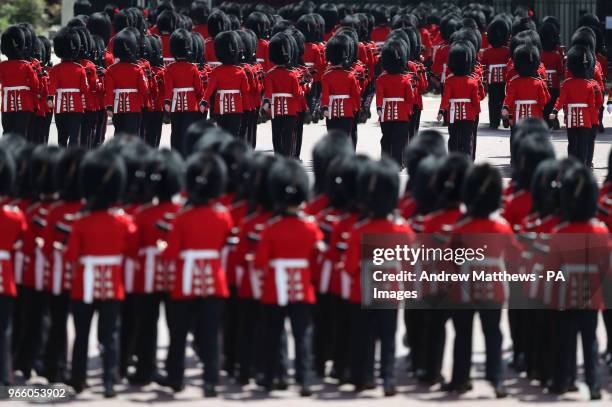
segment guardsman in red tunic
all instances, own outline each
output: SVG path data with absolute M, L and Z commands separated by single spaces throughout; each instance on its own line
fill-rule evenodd
M 158 31 L 157 35 L 159 35 L 162 43 L 162 53 L 163 61 L 165 65 L 175 61 L 170 51 L 170 38 L 172 34 L 179 26 L 179 15 L 173 10 L 168 9 L 161 12 L 157 17 L 156 24 Z
M 164 112 L 165 88 L 164 83 L 165 69 L 162 56 L 161 41 L 159 36 L 150 35 L 146 37 L 145 42 L 149 44 L 149 53 L 148 60 L 150 64 L 150 76 L 148 77 L 149 95 L 149 106 L 143 118 L 143 124 L 144 138 L 147 143 L 154 147 L 159 147 L 161 136 Z
M 328 42 L 334 34 L 338 27 L 339 17 L 339 11 L 335 4 L 329 3 L 323 3 L 316 13 L 320 14 L 323 18 L 324 22 L 324 29 L 323 42 Z
M 575 377 L 576 335 L 580 332 L 584 350 L 585 379 L 590 391 L 590 399 L 595 400 L 601 399 L 601 382 L 596 330 L 599 310 L 605 307 L 604 299 L 608 294 L 605 283 L 610 277 L 610 255 L 611 250 L 608 227 L 596 220 L 597 183 L 592 173 L 586 166 L 578 165 L 568 169 L 561 177 L 561 223 L 553 229 L 549 243 L 549 253 L 545 258 L 544 270 L 559 270 L 564 274 L 564 280 L 555 282 L 552 291 L 552 306 L 558 311 L 559 345 L 550 391 L 556 394 L 565 393 Z
M 44 375 L 50 383 L 62 383 L 68 379 L 67 355 L 68 349 L 68 319 L 70 303 L 70 294 L 72 279 L 72 263 L 64 261 L 64 251 L 70 234 L 72 221 L 82 207 L 82 203 L 80 199 L 78 172 L 79 166 L 85 154 L 85 148 L 74 148 L 64 152 L 57 165 L 55 175 L 60 199 L 49 207 L 45 226 L 42 235 L 44 241 L 43 252 L 48 265 L 44 270 L 44 286 L 49 314 L 49 324 L 46 343 L 43 355 Z
M 152 197 L 152 201 L 137 208 L 132 217 L 138 229 L 138 253 L 132 290 L 137 318 L 135 322 L 137 326 L 133 331 L 137 361 L 135 374 L 127 377 L 131 384 L 146 385 L 152 381 L 156 373 L 157 328 L 161 302 L 167 303 L 167 296 L 171 289 L 175 265 L 173 261 L 162 259 L 157 244 L 159 240 L 166 241 L 174 219 L 180 207 L 173 201 L 173 197 L 181 191 L 183 162 L 178 152 L 166 149 L 156 150 L 145 166 L 147 195 Z
M 104 77 L 105 103 L 108 115 L 112 118 L 115 129 L 115 134 L 139 134 L 142 117 L 142 109 L 146 103 L 149 90 L 147 79 L 138 61 L 139 55 L 137 37 L 129 28 L 121 31 L 114 37 L 114 55 L 119 61 L 109 67 Z
M 313 83 L 310 90 L 306 96 L 309 110 L 306 113 L 305 120 L 305 124 L 312 122 L 317 123 L 319 119 L 318 112 L 320 104 L 321 90 L 321 76 L 325 69 L 326 65 L 324 52 L 324 48 L 319 43 L 320 30 L 315 15 L 303 15 L 298 21 L 296 26 L 304 36 L 305 41 L 304 46 L 304 63 L 307 68 L 310 75 L 313 79 Z
M 82 118 L 80 137 L 80 144 L 87 147 L 91 146 L 95 136 L 98 105 L 97 94 L 103 90 L 103 83 L 100 77 L 98 78 L 96 65 L 92 61 L 94 58 L 94 45 L 92 37 L 88 30 L 83 27 L 77 27 L 76 29 L 81 41 L 81 47 L 77 62 L 82 65 L 86 72 L 88 84 L 88 88 L 84 95 L 84 110 Z
M 457 42 L 451 46 L 449 54 L 448 68 L 452 75 L 448 76 L 444 84 L 444 89 L 438 116 L 438 121 L 445 119 L 448 123 L 449 138 L 448 143 L 448 150 L 462 152 L 471 156 L 473 152 L 473 139 L 472 135 L 475 121 L 477 120 L 480 110 L 479 80 L 472 76 L 475 62 L 473 58 L 474 52 L 471 44 L 464 42 Z
M 269 60 L 269 45 L 268 40 L 270 36 L 270 31 L 271 23 L 268 17 L 264 12 L 254 11 L 248 15 L 244 23 L 244 27 L 253 31 L 257 37 L 256 58 L 257 62 L 262 66 L 266 73 L 272 67 Z
M 350 70 L 351 62 L 351 38 L 345 35 L 339 35 L 331 38 L 326 45 L 326 59 L 330 65 L 323 74 L 321 80 L 322 87 L 321 106 L 328 130 L 342 130 L 348 135 L 352 133 L 355 113 L 359 110 L 361 101 L 361 89 L 356 77 Z
M 548 117 L 552 111 L 559 96 L 562 79 L 565 70 L 564 63 L 564 55 L 560 49 L 559 51 L 560 35 L 556 27 L 552 22 L 542 24 L 539 31 L 543 50 L 541 56 L 541 61 L 544 65 L 546 69 L 546 82 L 551 98 L 549 102 L 546 106 L 543 112 L 544 117 L 551 129 L 559 129 L 559 121 L 556 119 L 551 121 Z
M 480 60 L 485 70 L 485 83 L 487 83 L 489 116 L 490 128 L 495 129 L 499 127 L 501 120 L 501 110 L 505 94 L 505 70 L 507 63 L 510 58 L 510 53 L 507 45 L 509 38 L 509 28 L 506 21 L 502 19 L 495 19 L 489 26 L 487 33 L 490 46 L 483 51 Z
M 372 30 L 370 36 L 371 40 L 375 43 L 378 49 L 381 49 L 391 30 L 389 26 L 389 12 L 387 6 L 383 5 L 379 5 L 371 11 L 374 18 L 374 22 L 375 26 Z
M 210 7 L 207 3 L 199 1 L 197 2 L 192 2 L 189 13 L 194 25 L 192 30 L 200 34 L 204 40 L 210 37 L 208 30 L 208 18 L 211 12 Z
M 264 99 L 262 107 L 272 118 L 272 139 L 275 153 L 285 155 L 291 155 L 295 139 L 296 117 L 304 94 L 297 75 L 291 68 L 294 63 L 292 52 L 292 47 L 296 45 L 292 36 L 286 33 L 278 33 L 270 40 L 270 60 L 275 66 L 266 73 L 264 81 Z
M 92 39 L 94 43 L 94 56 L 93 61 L 96 67 L 96 71 L 100 86 L 99 86 L 94 94 L 95 100 L 95 125 L 94 134 L 89 147 L 91 148 L 99 146 L 104 142 L 107 126 L 108 118 L 104 102 L 105 97 L 104 86 L 104 76 L 106 72 L 106 67 L 112 65 L 114 61 L 110 63 L 105 59 L 106 54 L 104 41 L 99 35 L 92 35 Z
M 448 59 L 450 48 L 451 35 L 461 27 L 460 21 L 453 17 L 449 17 L 448 19 L 443 19 L 440 26 L 440 30 L 442 43 L 435 47 L 432 54 L 432 63 L 431 67 L 432 77 L 432 82 L 435 88 L 438 88 L 443 91 L 445 81 L 450 73 L 448 69 Z
M 103 61 L 102 66 L 106 68 L 114 63 L 114 58 L 112 50 L 107 49 L 111 37 L 113 32 L 113 25 L 108 14 L 103 12 L 97 12 L 92 14 L 91 14 L 87 20 L 87 27 L 92 35 L 100 37 L 104 46 L 100 53 L 99 58 Z
M 462 394 L 471 389 L 470 374 L 472 359 L 472 335 L 474 314 L 478 312 L 486 343 L 486 377 L 494 389 L 497 399 L 508 396 L 503 384 L 502 347 L 503 338 L 500 327 L 502 305 L 506 299 L 504 283 L 500 281 L 489 283 L 471 280 L 467 282 L 454 283 L 451 287 L 450 301 L 461 305 L 463 309 L 455 311 L 452 319 L 457 333 L 454 346 L 452 379 L 445 389 Z M 500 172 L 488 164 L 481 164 L 472 168 L 468 174 L 464 186 L 462 197 L 467 209 L 466 213 L 453 227 L 450 245 L 474 245 L 474 249 L 482 245 L 478 240 L 487 234 L 496 235 L 487 240 L 487 247 L 484 259 L 466 262 L 459 266 L 457 272 L 469 272 L 474 268 L 489 273 L 503 272 L 506 268 L 504 264 L 516 258 L 521 249 L 518 243 L 514 238 L 511 226 L 502 218 L 495 216 L 501 202 L 502 182 Z M 472 242 L 466 240 L 477 239 Z
M 550 119 L 556 118 L 558 112 L 563 109 L 567 128 L 568 146 L 567 154 L 573 156 L 586 165 L 589 165 L 589 143 L 593 128 L 599 114 L 599 105 L 602 99 L 600 90 L 595 81 L 588 80 L 592 75 L 595 59 L 591 51 L 582 46 L 573 45 L 567 53 L 567 65 L 572 77 L 563 82 L 560 94 L 550 115 Z
M 110 149 L 100 149 L 86 154 L 80 169 L 80 179 L 84 181 L 82 191 L 86 202 L 84 207 L 72 224 L 70 235 L 63 260 L 73 264 L 73 270 L 71 292 L 71 307 L 75 328 L 70 384 L 78 394 L 84 389 L 86 383 L 89 339 L 91 322 L 94 312 L 98 312 L 98 337 L 102 348 L 104 397 L 115 397 L 114 385 L 118 375 L 120 316 L 121 302 L 124 298 L 123 270 L 126 258 L 136 258 L 136 227 L 122 212 L 111 209 L 121 196 L 125 181 L 125 166 L 121 158 Z
M 243 98 L 248 97 L 249 89 L 248 80 L 243 68 L 239 66 L 240 60 L 241 37 L 235 32 L 227 31 L 216 36 L 214 41 L 215 51 L 220 63 L 210 74 L 207 88 L 204 97 L 206 103 L 215 103 L 210 105 L 213 116 L 219 126 L 236 137 L 239 137 L 244 105 Z
M 216 10 L 208 16 L 207 25 L 209 36 L 205 38 L 205 48 L 204 53 L 206 62 L 211 68 L 215 68 L 222 64 L 217 55 L 215 44 L 215 38 L 220 33 L 230 29 L 230 22 L 228 17 L 222 10 Z
M 356 391 L 361 391 L 373 384 L 374 370 L 373 364 L 376 338 L 380 338 L 380 361 L 382 369 L 383 389 L 386 396 L 396 395 L 395 366 L 395 340 L 397 324 L 397 303 L 388 305 L 385 309 L 377 309 L 375 313 L 362 307 L 367 307 L 372 294 L 371 288 L 362 287 L 361 280 L 362 273 L 372 273 L 371 265 L 363 259 L 371 259 L 371 254 L 362 252 L 362 239 L 371 234 L 393 234 L 400 243 L 411 244 L 414 239 L 414 231 L 400 218 L 394 218 L 392 213 L 397 204 L 399 191 L 399 167 L 391 160 L 383 158 L 379 161 L 367 161 L 358 177 L 358 196 L 362 197 L 359 204 L 363 209 L 363 219 L 355 223 L 349 233 L 344 268 L 350 279 L 350 323 L 351 381 L 356 387 Z M 393 272 L 398 272 L 393 265 Z
M 324 236 L 314 221 L 300 213 L 299 206 L 307 199 L 308 189 L 308 178 L 305 171 L 297 161 L 286 158 L 274 164 L 268 177 L 269 187 L 277 216 L 270 219 L 262 232 L 255 256 L 255 267 L 263 272 L 263 281 L 261 301 L 266 334 L 264 344 L 265 357 L 264 366 L 264 386 L 267 391 L 273 390 L 273 379 L 278 376 L 278 358 L 285 318 L 290 318 L 296 353 L 295 365 L 296 381 L 301 387 L 300 396 L 307 397 L 311 395 L 311 350 L 310 352 L 312 306 L 315 301 L 315 291 L 313 281 L 314 265 Z
M 182 138 L 189 126 L 194 122 L 200 119 L 205 107 L 202 101 L 203 93 L 202 82 L 197 65 L 192 63 L 195 49 L 191 33 L 183 29 L 177 29 L 170 38 L 170 49 L 175 61 L 166 66 L 164 75 L 165 97 L 164 107 L 165 111 L 170 113 L 172 129 L 171 138 L 171 147 L 184 154 L 186 153 Z
M 170 344 L 166 364 L 167 377 L 160 383 L 178 391 L 183 389 L 187 332 L 195 322 L 200 357 L 205 365 L 203 390 L 205 397 L 215 397 L 219 376 L 219 331 L 222 325 L 222 313 L 225 300 L 229 295 L 225 271 L 222 265 L 222 253 L 232 229 L 232 219 L 230 213 L 224 206 L 214 203 L 224 189 L 227 175 L 227 170 L 222 160 L 216 155 L 209 153 L 203 153 L 193 156 L 188 160 L 186 174 L 187 204 L 175 217 L 162 258 L 174 261 L 176 265 L 172 289 L 167 307 L 167 316 L 170 329 Z M 202 230 L 201 223 L 206 223 L 207 227 Z
M 17 247 L 23 240 L 27 231 L 28 225 L 23 213 L 16 207 L 2 204 L 0 208 L 0 228 L 3 232 L 0 236 L 0 382 L 6 386 L 13 384 L 13 376 L 11 346 L 11 339 L 13 323 L 13 312 L 15 300 L 17 293 L 14 271 L 14 260 Z M 0 202 L 7 202 L 12 193 L 15 180 L 16 171 L 15 162 L 6 150 L 0 149 Z
M 257 62 L 256 57 L 257 38 L 252 30 L 245 29 L 237 31 L 243 41 L 244 51 L 244 62 L 241 64 L 247 76 L 249 88 L 249 94 L 245 98 L 246 104 L 241 125 L 241 136 L 251 147 L 255 148 L 257 137 L 257 124 L 260 106 L 261 106 L 261 96 L 263 88 L 263 80 L 264 72 L 261 64 Z
M 31 64 L 24 60 L 25 38 L 25 32 L 17 26 L 11 26 L 2 33 L 1 44 L 1 52 L 8 57 L 7 61 L 0 62 L 0 84 L 2 88 L 2 126 L 4 133 L 17 133 L 27 137 L 30 122 L 37 107 L 39 80 L 36 72 Z
M 384 71 L 376 80 L 376 105 L 382 133 L 381 144 L 381 151 L 394 159 L 398 165 L 403 166 L 403 157 L 404 149 L 407 143 L 411 117 L 416 100 L 415 90 L 412 81 L 413 75 L 407 72 L 407 51 L 404 43 L 391 40 L 383 46 L 381 52 L 381 60 Z

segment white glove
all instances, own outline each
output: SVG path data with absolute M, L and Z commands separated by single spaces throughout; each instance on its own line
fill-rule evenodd
M 612 104 L 609 104 L 608 103 L 607 108 L 608 113 L 612 113 Z
M 556 119 L 556 115 L 552 113 L 550 114 L 549 115 L 549 120 L 553 120 Z

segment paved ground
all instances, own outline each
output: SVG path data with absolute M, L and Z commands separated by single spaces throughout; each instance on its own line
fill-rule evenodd
M 493 397 L 493 392 L 484 381 L 477 379 L 484 376 L 484 343 L 479 324 L 475 324 L 474 356 L 476 365 L 473 371 L 475 389 L 461 398 L 450 397 L 436 389 L 431 390 L 418 386 L 414 380 L 406 376 L 404 361 L 406 350 L 402 344 L 403 324 L 399 324 L 400 328 L 397 338 L 399 396 L 389 399 L 383 398 L 381 389 L 369 391 L 356 396 L 351 391 L 351 386 L 338 388 L 330 382 L 317 383 L 312 399 L 299 399 L 294 388 L 287 391 L 275 392 L 268 398 L 254 388 L 241 389 L 236 385 L 223 378 L 219 399 L 213 400 L 203 400 L 200 388 L 200 369 L 190 349 L 186 391 L 176 395 L 155 385 L 142 389 L 130 387 L 124 384 L 118 386 L 119 397 L 112 401 L 103 400 L 101 393 L 101 372 L 99 359 L 93 356 L 97 354 L 95 326 L 94 322 L 90 342 L 90 388 L 77 398 L 78 403 L 85 402 L 91 406 L 101 405 L 167 403 L 178 406 L 186 405 L 237 406 L 247 402 L 260 406 L 302 406 L 319 405 L 323 406 L 420 405 L 432 406 L 441 403 L 450 403 L 454 406 L 493 405 L 509 405 L 528 402 L 544 405 L 562 401 L 563 405 L 585 404 L 588 399 L 588 391 L 582 383 L 579 392 L 569 394 L 560 399 L 542 393 L 537 386 L 508 372 L 507 383 L 511 397 L 497 402 Z M 492 131 L 488 129 L 488 115 L 485 109 L 481 115 L 478 142 L 477 161 L 488 161 L 499 167 L 505 176 L 509 176 L 509 130 Z M 598 136 L 594 159 L 595 173 L 600 181 L 606 174 L 608 153 L 612 144 L 612 117 L 606 113 L 604 121 L 609 130 Z M 359 126 L 358 151 L 378 158 L 380 152 L 380 131 L 376 122 L 372 119 L 368 123 Z M 323 124 L 305 126 L 302 158 L 307 168 L 311 166 L 310 152 L 313 145 L 326 130 Z M 436 127 L 446 135 L 446 128 L 440 127 L 435 121 L 440 97 L 426 97 L 421 128 Z M 259 127 L 258 149 L 272 151 L 270 123 Z M 552 134 L 553 143 L 559 156 L 565 156 L 567 145 L 565 131 L 557 131 Z M 444 375 L 449 378 L 451 363 L 450 359 L 452 342 L 454 335 L 451 324 L 447 324 L 448 338 L 444 364 Z M 160 325 L 159 361 L 165 357 L 168 340 L 165 324 L 161 318 Z M 606 371 L 604 381 L 604 400 L 596 404 L 609 405 L 612 401 L 610 376 Z M 506 316 L 503 322 L 505 350 L 510 347 Z M 169 145 L 169 126 L 164 126 L 162 145 Z M 599 329 L 600 344 L 604 343 L 605 333 L 601 322 Z M 51 142 L 55 143 L 57 138 L 53 124 Z M 31 383 L 45 383 L 42 379 L 33 378 Z M 112 136 L 113 128 L 109 127 L 108 137 Z M 486 109 L 486 101 L 481 104 Z M 504 355 L 509 358 L 509 351 Z

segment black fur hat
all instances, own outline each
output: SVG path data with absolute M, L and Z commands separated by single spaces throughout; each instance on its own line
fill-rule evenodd
M 453 42 L 450 48 L 448 60 L 448 67 L 455 76 L 465 76 L 470 75 L 473 71 L 475 54 L 469 43 L 463 41 Z
M 595 217 L 597 209 L 598 186 L 592 171 L 583 164 L 578 166 L 573 166 L 562 175 L 560 196 L 561 204 L 561 216 L 564 221 L 575 222 L 587 221 Z
M 513 63 L 520 77 L 535 77 L 540 64 L 540 54 L 537 48 L 531 45 L 521 45 L 516 48 L 512 56 Z
M 364 155 L 357 155 L 355 156 L 339 156 L 333 159 L 329 165 L 327 178 L 329 179 L 328 191 L 329 205 L 335 208 L 352 211 L 358 208 L 357 204 L 358 186 L 357 182 L 359 172 L 362 170 L 365 163 L 369 158 Z
M 91 60 L 92 58 L 91 53 L 93 49 L 93 41 L 89 32 L 86 27 L 74 27 L 79 36 L 81 44 L 79 55 L 79 59 L 87 59 Z
M 102 148 L 90 151 L 84 157 L 79 170 L 79 181 L 81 194 L 86 201 L 86 209 L 93 210 L 102 210 L 107 209 L 117 204 L 123 193 L 126 181 L 126 168 L 122 157 L 116 154 L 109 149 Z
M 446 19 L 444 18 L 442 19 L 440 27 L 440 33 L 442 38 L 445 42 L 450 43 L 452 34 L 460 29 L 461 25 L 459 20 L 454 16 L 450 16 L 452 17 Z
M 411 55 L 410 49 L 411 45 L 411 41 L 410 37 L 406 32 L 404 29 L 393 29 L 388 35 L 386 39 L 386 41 L 396 40 L 400 40 L 404 43 L 407 50 L 407 55 Z
M 256 11 L 250 14 L 246 19 L 244 24 L 245 28 L 251 29 L 256 35 L 258 39 L 265 39 L 269 38 L 270 34 L 271 24 L 270 20 L 266 14 L 262 12 Z
M 36 36 L 34 41 L 32 49 L 32 58 L 37 60 L 43 64 L 43 60 L 45 59 L 45 50 L 43 46 L 42 42 L 38 36 Z
M 76 0 L 73 6 L 73 13 L 75 16 L 80 15 L 89 15 L 92 13 L 93 9 L 92 5 L 89 0 Z
M 331 65 L 336 65 L 348 67 L 352 63 L 353 55 L 352 57 L 353 52 L 352 48 L 353 46 L 353 42 L 351 38 L 345 35 L 335 35 L 327 42 L 325 51 L 326 59 Z
M 183 180 L 184 162 L 180 154 L 176 150 L 172 150 L 165 148 L 158 150 L 154 150 L 147 161 L 145 168 L 146 176 L 146 187 L 148 191 L 147 195 L 156 198 L 161 202 L 165 202 L 169 201 L 182 190 L 183 184 Z
M 156 25 L 159 32 L 163 34 L 171 34 L 178 28 L 179 20 L 179 15 L 175 11 L 171 10 L 164 10 L 157 16 Z
M 137 62 L 139 55 L 139 41 L 136 33 L 128 27 L 128 28 L 122 30 L 114 36 L 113 47 L 113 53 L 116 58 L 123 62 Z
M 146 163 L 152 157 L 154 150 L 139 138 L 133 137 L 132 141 L 122 147 L 120 153 L 125 163 L 126 169 L 126 183 L 125 192 L 122 198 L 123 204 L 142 204 L 150 201 L 153 198 L 147 194 Z
M 14 189 L 15 180 L 16 174 L 16 166 L 12 155 L 8 153 L 4 148 L 0 148 L 0 197 L 12 196 Z
M 596 47 L 596 35 L 594 31 L 588 27 L 584 26 L 577 29 L 574 33 L 571 38 L 571 45 L 581 45 L 587 47 L 595 53 Z
M 233 139 L 223 143 L 220 148 L 219 154 L 226 165 L 228 172 L 228 180 L 226 188 L 226 192 L 235 192 L 239 187 L 242 180 L 242 173 L 240 167 L 246 156 L 250 154 L 252 151 L 251 147 L 244 141 L 240 139 Z
M 430 155 L 437 157 L 442 157 L 447 154 L 446 144 L 442 135 L 436 130 L 423 130 L 418 133 L 416 137 L 413 138 L 407 146 L 404 156 L 405 156 L 407 171 L 409 177 L 406 190 L 410 190 L 419 162 L 426 157 Z
M 554 159 L 548 159 L 539 163 L 534 173 L 530 190 L 532 197 L 532 212 L 537 212 L 541 217 L 555 213 L 559 210 L 560 200 L 560 182 L 559 178 L 560 162 Z
M 279 66 L 290 66 L 295 63 L 294 59 L 295 55 L 294 49 L 297 45 L 293 36 L 286 32 L 281 32 L 274 35 L 271 39 L 269 45 L 269 58 L 272 63 Z
M 242 42 L 244 53 L 243 57 L 245 63 L 253 64 L 256 63 L 257 39 L 256 35 L 252 30 L 248 29 L 237 30 L 237 32 L 240 36 Z
M 566 64 L 567 68 L 571 73 L 573 78 L 591 79 L 593 76 L 593 72 L 595 64 L 595 58 L 592 51 L 586 47 L 579 45 L 574 45 L 567 51 L 567 60 Z
M 420 61 L 420 57 L 422 50 L 421 35 L 417 28 L 413 26 L 411 26 L 403 29 L 406 33 L 410 40 L 410 48 L 408 54 L 408 59 L 411 61 Z
M 468 215 L 477 218 L 486 218 L 500 207 L 502 195 L 502 180 L 501 175 L 498 169 L 487 163 L 474 165 L 467 175 L 462 190 L 462 199 L 466 206 Z
M 509 40 L 510 34 L 510 27 L 508 26 L 506 21 L 500 18 L 495 18 L 489 25 L 487 32 L 487 38 L 491 46 L 496 48 L 501 47 L 507 45 Z
M 534 135 L 540 135 L 545 136 L 551 134 L 547 124 L 542 119 L 533 117 L 523 119 L 516 124 L 514 137 L 510 146 L 511 154 L 512 158 L 516 156 L 518 147 L 521 140 L 526 137 Z M 513 162 L 513 165 L 516 165 L 516 162 Z
M 354 156 L 354 151 L 353 144 L 346 133 L 339 131 L 330 131 L 316 143 L 312 151 L 313 170 L 315 179 L 314 187 L 315 193 L 319 194 L 325 192 L 327 188 L 327 171 L 330 163 L 335 157 L 342 156 Z
M 388 25 L 389 21 L 389 12 L 388 8 L 384 5 L 378 5 L 374 8 L 373 8 L 371 12 L 373 16 L 375 21 L 375 25 L 379 26 L 380 25 Z
M 190 8 L 189 14 L 191 18 L 195 24 L 207 24 L 208 18 L 211 11 L 209 6 L 207 2 L 203 1 L 193 1 Z
M 25 59 L 26 33 L 22 29 L 16 26 L 11 26 L 4 30 L 0 39 L 0 44 L 1 52 L 9 59 Z
M 513 36 L 523 31 L 528 30 L 536 30 L 537 28 L 535 24 L 531 18 L 527 17 L 521 17 L 523 18 L 518 18 L 513 21 L 511 31 Z
M 33 26 L 29 23 L 24 22 L 22 23 L 18 23 L 17 25 L 20 29 L 24 31 L 25 39 L 24 57 L 29 60 L 32 57 L 33 47 L 37 37 L 36 32 Z
M 328 3 L 324 3 L 319 6 L 317 13 L 322 16 L 325 22 L 325 32 L 327 33 L 331 31 L 335 28 L 338 23 L 339 19 L 339 14 L 336 5 Z
M 434 210 L 438 201 L 439 196 L 436 187 L 436 180 L 437 172 L 440 167 L 440 159 L 431 155 L 422 160 L 418 165 L 415 178 L 412 184 L 412 195 L 417 203 L 416 213 L 420 215 L 424 215 Z
M 164 65 L 163 60 L 162 45 L 160 36 L 155 35 L 150 35 L 147 37 L 150 44 L 151 48 L 150 62 L 152 66 L 158 67 L 162 67 Z
M 191 60 L 194 54 L 194 45 L 193 38 L 190 32 L 184 29 L 177 29 L 171 34 L 169 44 L 170 52 L 173 57 L 177 59 L 182 59 Z
M 214 47 L 216 55 L 219 61 L 220 62 L 225 65 L 236 65 L 240 63 L 243 47 L 240 35 L 235 31 L 225 31 L 216 35 L 214 41 Z
M 267 182 L 268 182 L 268 192 L 271 196 L 276 212 L 282 212 L 289 207 L 298 206 L 309 199 L 309 183 L 308 176 L 300 163 L 293 158 L 282 157 L 272 165 L 269 171 Z
M 407 68 L 407 59 L 406 46 L 402 41 L 396 40 L 392 40 L 390 41 L 386 41 L 381 51 L 381 61 L 382 67 L 388 74 L 396 74 L 405 72 Z
M 281 19 L 277 21 L 276 21 L 272 27 L 271 32 L 271 34 L 272 38 L 275 34 L 286 31 L 292 28 L 293 28 L 293 23 L 290 21 L 285 19 Z
M 92 35 L 98 35 L 103 39 L 105 44 L 108 44 L 112 34 L 113 27 L 110 19 L 106 13 L 98 12 L 91 15 L 87 22 L 87 27 Z
M 268 183 L 268 177 L 270 170 L 276 162 L 280 161 L 280 157 L 259 152 L 254 152 L 252 160 L 252 167 L 251 172 L 249 175 L 249 182 L 251 186 L 251 191 L 249 195 L 249 206 L 252 211 L 259 208 L 265 211 L 270 211 L 274 209 L 274 203 L 269 192 Z
M 541 41 L 542 45 L 542 49 L 546 51 L 554 51 L 560 43 L 560 34 L 555 25 L 549 22 L 549 23 L 542 23 L 539 29 L 539 34 Z
M 308 14 L 300 17 L 297 21 L 296 26 L 299 31 L 304 35 L 306 42 L 313 43 L 318 41 L 319 33 L 319 29 L 318 24 L 314 15 L 312 14 Z
M 52 44 L 50 40 L 45 36 L 38 36 L 38 38 L 42 46 L 44 56 L 43 60 L 41 60 L 42 65 L 48 67 L 52 66 L 51 58 L 52 56 Z
M 55 53 L 60 59 L 68 61 L 77 59 L 79 55 L 81 44 L 80 38 L 78 32 L 73 28 L 66 27 L 59 30 L 56 34 L 53 40 L 54 49 Z M 115 44 L 115 49 L 117 48 Z
M 453 43 L 461 41 L 470 43 L 475 51 L 475 53 L 479 51 L 482 45 L 482 37 L 479 31 L 474 29 L 463 28 L 453 34 L 451 38 L 451 42 Z
M 191 132 L 199 134 L 198 138 L 194 145 L 193 151 L 198 152 L 208 152 L 219 153 L 222 145 L 228 141 L 233 139 L 231 135 L 219 127 L 202 120 L 191 125 L 188 130 L 187 135 Z
M 85 148 L 75 147 L 64 151 L 55 168 L 54 175 L 55 181 L 60 198 L 65 201 L 72 202 L 80 200 L 81 196 L 79 186 L 79 168 L 86 153 Z
M 128 27 L 133 26 L 132 18 L 130 14 L 125 9 L 114 15 L 112 22 L 113 30 L 117 33 L 122 30 Z
M 458 207 L 461 201 L 461 196 L 463 184 L 466 175 L 471 167 L 472 163 L 468 156 L 462 153 L 452 152 L 442 159 L 440 166 L 436 175 L 436 190 L 438 195 L 437 204 L 438 208 L 453 208 Z
M 210 15 L 207 22 L 209 35 L 214 38 L 220 33 L 229 30 L 231 22 L 228 17 L 223 11 L 219 10 L 214 10 Z
M 399 196 L 399 166 L 392 160 L 384 157 L 377 161 L 369 161 L 364 164 L 364 168 L 360 172 L 358 180 L 358 197 L 366 216 L 377 219 L 384 218 L 393 212 L 396 207 Z
M 217 198 L 224 192 L 227 180 L 227 169 L 222 159 L 216 154 L 208 152 L 196 153 L 189 157 L 186 164 L 186 187 L 188 198 L 188 203 L 194 205 L 205 205 Z
M 204 53 L 205 45 L 204 39 L 200 33 L 193 31 L 191 32 L 193 43 L 193 49 L 192 62 L 197 64 L 201 64 L 205 63 Z
M 519 189 L 529 190 L 531 186 L 534 172 L 540 162 L 549 159 L 555 159 L 555 152 L 550 139 L 549 135 L 540 133 L 535 133 L 522 138 L 517 145 L 515 158 L 516 162 L 514 166 L 516 173 L 516 180 Z

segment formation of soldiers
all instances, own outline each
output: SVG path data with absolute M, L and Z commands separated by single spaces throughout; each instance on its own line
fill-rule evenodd
M 224 3 L 213 10 L 197 0 L 188 10 L 176 10 L 171 2 L 161 2 L 154 11 L 132 8 L 91 13 L 87 2 L 77 2 L 77 16 L 56 34 L 52 43 L 24 22 L 2 32 L 1 51 L 9 60 L 0 62 L 3 136 L 0 145 L 0 380 L 11 385 L 16 370 L 28 381 L 33 372 L 53 383 L 69 383 L 78 394 L 87 387 L 87 352 L 92 315 L 97 312 L 105 397 L 113 397 L 119 380 L 142 386 L 155 382 L 176 392 L 183 390 L 187 336 L 203 366 L 203 395 L 215 397 L 220 371 L 243 386 L 253 380 L 267 391 L 286 388 L 289 384 L 285 319 L 289 317 L 295 350 L 294 379 L 302 396 L 310 396 L 314 375 L 353 384 L 357 392 L 374 387 L 379 376 L 386 396 L 396 394 L 395 361 L 398 308 L 374 310 L 362 308 L 361 265 L 363 236 L 392 233 L 411 239 L 420 234 L 453 235 L 476 233 L 501 235 L 495 256 L 524 253 L 523 269 L 580 264 L 569 291 L 552 297 L 534 287 L 528 294 L 536 310 L 509 309 L 514 368 L 556 395 L 576 389 L 576 336 L 581 332 L 587 381 L 592 399 L 601 399 L 601 364 L 595 332 L 600 311 L 610 334 L 604 362 L 612 363 L 612 317 L 603 294 L 610 268 L 608 227 L 612 227 L 612 171 L 600 189 L 590 169 L 595 137 L 601 126 L 607 69 L 599 20 L 584 15 L 567 51 L 560 45 L 558 20 L 548 16 L 537 27 L 526 9 L 507 16 L 481 4 L 402 7 L 367 4 L 361 8 L 304 2 L 274 10 L 267 6 Z M 416 307 L 404 310 L 411 372 L 419 382 L 460 394 L 471 390 L 472 322 L 478 312 L 487 345 L 486 377 L 498 398 L 506 396 L 502 358 L 501 307 L 513 299 L 499 283 L 470 288 L 469 307 Z M 488 94 L 492 127 L 511 126 L 512 180 L 504 187 L 499 170 L 487 164 L 473 165 L 481 100 Z M 368 121 L 374 95 L 382 134 L 380 160 L 355 154 L 358 124 Z M 329 131 L 313 149 L 314 186 L 299 162 L 303 125 L 325 119 Z M 436 130 L 418 131 L 424 92 L 442 92 L 439 119 L 450 127 L 448 145 Z M 591 236 L 580 257 L 557 260 L 551 238 L 568 233 Z M 558 128 L 561 110 L 567 127 L 569 158 L 556 159 L 549 129 Z M 168 356 L 160 369 L 157 362 L 157 327 L 162 303 L 170 336 Z M 271 119 L 275 156 L 255 151 L 258 123 Z M 452 377 L 445 379 L 441 373 L 447 321 L 455 326 Z M 171 149 L 159 149 L 162 124 L 172 124 Z M 59 146 L 48 145 L 49 128 L 54 114 Z M 426 292 L 424 303 L 437 299 L 445 287 Z M 67 326 L 71 314 L 76 335 L 69 347 Z M 115 127 L 115 137 L 104 143 L 109 119 Z M 408 184 L 400 189 L 399 171 L 407 168 Z M 380 369 L 375 369 L 375 343 L 380 342 Z M 61 63 L 51 64 L 51 46 Z

